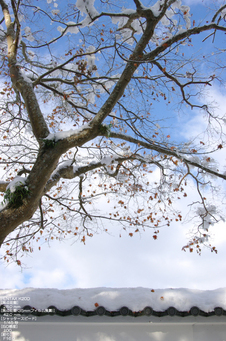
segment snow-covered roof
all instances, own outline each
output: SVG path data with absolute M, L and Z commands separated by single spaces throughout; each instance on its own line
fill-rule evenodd
M 38 316 L 49 315 L 55 315 L 66 316 L 73 315 L 92 316 L 97 315 L 101 316 L 105 315 L 111 317 L 122 315 L 123 316 L 152 316 L 162 317 L 167 315 L 172 316 L 199 316 L 226 315 L 226 288 L 204 291 L 200 290 L 180 289 L 157 289 L 139 288 L 103 288 L 81 289 L 66 289 L 68 290 L 27 288 L 18 290 L 0 290 L 0 298 L 1 314 L 10 311 L 14 313 L 31 314 Z

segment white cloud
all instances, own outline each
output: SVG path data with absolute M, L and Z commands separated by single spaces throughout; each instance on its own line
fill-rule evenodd
M 72 244 L 68 242 L 53 242 L 50 248 L 47 244 L 42 245 L 42 250 L 33 252 L 32 257 L 28 257 L 23 260 L 28 267 L 22 271 L 13 264 L 6 268 L 1 264 L 0 271 L 0 277 L 4 279 L 0 287 L 5 288 L 44 287 L 66 288 L 117 287 L 136 287 L 140 286 L 153 288 L 178 287 L 187 287 L 197 289 L 213 289 L 226 286 L 225 280 L 226 262 L 225 264 L 226 251 L 222 240 L 226 241 L 226 236 L 222 224 L 214 228 L 215 244 L 219 252 L 216 256 L 208 250 L 204 250 L 202 256 L 198 256 L 196 253 L 182 252 L 181 248 L 186 242 L 186 235 L 190 226 L 185 227 L 179 223 L 161 230 L 157 240 L 153 240 L 151 231 L 147 231 L 141 234 L 135 234 L 132 238 L 128 236 L 128 232 L 121 233 L 123 237 L 119 238 L 120 228 L 115 231 L 113 236 L 103 233 L 87 239 L 86 246 L 79 242 Z

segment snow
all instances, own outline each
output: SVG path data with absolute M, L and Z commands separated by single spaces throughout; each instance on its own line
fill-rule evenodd
M 56 15 L 60 13 L 60 10 L 57 10 L 55 9 L 51 11 L 52 15 Z
M 161 0 L 157 1 L 152 7 L 149 8 L 151 9 L 154 16 L 157 17 L 158 17 L 161 12 L 162 4 L 163 4 L 163 0 Z
M 110 77 L 108 77 L 108 80 L 103 80 L 101 79 L 97 80 L 96 84 L 93 86 L 94 89 L 99 91 L 101 93 L 105 93 L 105 91 L 104 87 L 109 90 L 113 87 L 121 76 L 121 75 L 122 74 L 118 73 L 116 74 L 115 74 Z M 98 76 L 98 73 L 96 73 L 96 76 Z M 101 86 L 104 85 L 104 86 L 105 87 Z M 103 84 L 101 85 L 98 84 Z M 115 117 L 115 114 L 114 115 Z
M 70 21 L 69 23 L 68 21 L 67 33 L 77 34 L 79 31 L 77 26 L 75 25 L 77 24 L 72 21 Z
M 11 193 L 15 192 L 16 188 L 17 187 L 23 185 L 25 185 L 27 179 L 26 177 L 16 176 L 9 184 L 7 187 L 8 190 L 9 188 Z
M 130 15 L 136 13 L 136 11 L 132 9 L 124 8 L 123 6 L 121 14 L 122 13 L 128 15 Z
M 101 159 L 101 163 L 105 165 L 106 166 L 111 165 L 114 161 L 114 160 L 113 156 L 106 156 Z
M 65 30 L 63 27 L 59 26 L 58 25 L 57 30 L 62 34 Z
M 188 160 L 195 163 L 200 164 L 200 158 L 197 156 L 192 156 L 188 158 Z
M 187 30 L 183 29 L 183 28 L 180 24 L 178 27 L 178 32 L 176 33 L 181 34 L 183 33 Z M 189 77 L 188 76 L 188 78 L 189 78 Z
M 29 50 L 28 49 L 28 53 L 31 59 L 33 59 L 35 57 L 35 53 L 33 51 Z
M 30 83 L 32 85 L 33 84 L 32 80 L 28 77 L 27 72 L 26 72 L 22 69 L 21 68 L 20 73 L 24 80 L 25 81 L 28 83 Z M 32 73 L 30 73 L 30 74 L 32 78 Z
M 201 165 L 209 169 L 217 172 L 218 166 L 217 162 L 213 159 L 214 158 L 208 157 L 209 158 L 204 157 L 201 162 Z
M 74 63 L 68 63 L 68 64 L 64 66 L 64 70 L 65 69 L 69 71 L 77 71 L 78 69 L 78 65 Z M 65 73 L 63 71 L 62 75 L 65 74 L 66 77 L 68 74 L 69 73 Z
M 126 41 L 129 45 L 133 45 L 134 41 L 133 38 L 130 39 L 131 35 L 132 37 L 132 32 L 131 29 L 123 29 L 122 31 L 121 29 L 121 34 L 124 41 Z
M 75 130 L 73 129 L 66 131 L 56 132 L 58 133 L 52 133 L 48 135 L 45 139 L 46 140 L 52 140 L 56 142 L 59 140 L 65 139 L 70 137 L 70 136 L 78 134 L 85 129 L 89 129 L 91 127 L 87 124 L 84 124 L 83 126 Z
M 72 21 L 71 21 L 67 23 L 67 28 L 63 28 L 62 26 L 58 26 L 57 29 L 60 33 L 65 35 L 65 34 L 69 33 L 76 34 L 79 32 L 78 27 L 75 25 L 77 24 Z
M 10 189 L 11 194 L 12 193 L 15 192 L 16 188 L 17 187 L 23 185 L 27 184 L 26 183 L 27 178 L 26 177 L 16 176 L 8 185 L 6 189 Z M 8 200 L 2 200 L 4 201 L 0 203 L 0 211 L 2 211 L 8 204 Z M 1 180 L 0 182 L 1 184 Z
M 31 41 L 31 42 L 35 40 L 35 39 L 32 34 L 31 31 L 30 26 L 29 28 L 28 26 L 24 28 L 25 34 L 26 35 L 25 38 L 30 41 Z
M 89 70 L 93 70 L 92 69 L 95 64 L 95 58 L 96 60 L 95 54 L 91 54 L 93 53 L 94 53 L 96 49 L 95 46 L 90 45 L 86 50 L 86 52 L 89 54 L 90 52 L 90 55 L 87 55 L 86 58 L 88 67 L 89 65 Z
M 88 17 L 92 19 L 93 18 L 99 15 L 99 12 L 95 9 L 94 4 L 95 0 L 77 0 L 76 5 L 76 7 L 80 10 L 81 14 L 87 14 Z
M 173 17 L 174 14 L 176 9 L 178 8 L 183 14 L 184 19 L 186 24 L 186 29 L 189 29 L 191 26 L 190 16 L 191 17 L 189 10 L 190 12 L 190 8 L 187 6 L 181 4 L 181 1 L 177 0 L 172 4 L 171 3 L 171 8 L 166 11 L 166 15 L 161 19 L 161 21 L 163 25 L 168 26 L 170 23 L 169 19 Z M 150 7 L 154 16 L 157 17 L 160 15 L 164 2 L 163 0 L 158 0 L 154 5 Z M 172 21 L 174 22 L 174 26 L 176 26 L 177 22 L 178 21 Z
M 0 304 L 6 304 L 10 297 L 18 298 L 19 297 L 26 297 L 29 299 L 25 301 L 20 300 L 21 305 L 29 305 L 38 309 L 43 309 L 53 305 L 60 309 L 69 309 L 77 305 L 83 309 L 91 311 L 96 309 L 97 304 L 104 307 L 108 310 L 113 311 L 119 310 L 123 305 L 134 311 L 143 310 L 146 306 L 150 306 L 156 311 L 164 311 L 172 306 L 181 311 L 189 311 L 191 307 L 196 306 L 200 309 L 206 312 L 211 312 L 217 307 L 221 307 L 226 310 L 226 288 L 205 291 L 201 290 L 193 290 L 181 288 L 177 289 L 159 289 L 155 290 L 150 288 L 109 288 L 101 287 L 103 288 L 81 289 L 76 289 L 60 290 L 53 288 L 38 288 L 10 289 L 0 290 Z
M 138 19 L 134 20 L 131 24 L 132 28 L 133 27 L 137 34 L 141 34 L 143 31 L 142 32 L 142 27 Z
M 203 222 L 202 225 L 203 229 L 207 230 L 208 232 L 209 227 L 215 223 L 217 222 L 213 219 L 213 214 L 214 216 L 217 212 L 217 209 L 215 205 L 210 205 L 206 207 L 205 208 L 201 206 L 202 207 L 198 207 L 196 211 L 198 215 L 202 218 Z
M 114 17 L 114 16 L 110 19 L 112 19 L 112 23 L 115 24 L 119 23 L 118 24 L 118 27 L 119 29 L 123 27 L 127 23 L 128 19 L 127 17 Z
M 166 26 L 170 24 L 170 20 L 166 17 L 168 16 L 164 16 L 161 20 L 161 23 Z
M 62 162 L 58 167 L 56 170 L 57 172 L 61 170 L 62 169 L 63 169 L 67 168 L 71 166 L 73 162 L 73 160 L 69 160 Z

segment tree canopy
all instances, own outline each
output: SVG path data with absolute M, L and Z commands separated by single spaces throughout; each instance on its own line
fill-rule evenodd
M 225 143 L 224 126 L 226 122 L 225 113 L 218 109 L 216 101 L 209 96 L 210 89 L 224 87 L 225 74 L 225 26 L 226 6 L 224 1 L 198 2 L 189 8 L 189 1 L 169 0 L 132 0 L 124 2 L 107 0 L 47 1 L 0 0 L 2 15 L 0 30 L 1 76 L 0 102 L 1 118 L 0 123 L 1 145 L 0 166 L 2 179 L 0 185 L 2 200 L 0 211 L 0 245 L 5 247 L 5 261 L 13 259 L 20 265 L 19 254 L 33 251 L 34 241 L 69 238 L 79 239 L 84 242 L 99 229 L 107 230 L 106 226 L 120 225 L 131 235 L 151 228 L 156 240 L 161 227 L 176 221 L 181 224 L 184 218 L 177 208 L 178 200 L 183 200 L 191 213 L 190 218 L 194 228 L 193 233 L 184 250 L 201 252 L 201 245 L 205 244 L 216 253 L 216 248 L 208 243 L 209 227 L 223 218 L 224 195 L 223 190 L 226 177 L 222 164 L 217 164 L 216 160 Z M 202 120 L 202 130 L 197 129 L 198 120 Z

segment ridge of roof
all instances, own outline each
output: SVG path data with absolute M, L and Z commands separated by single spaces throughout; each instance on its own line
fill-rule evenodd
M 80 306 L 74 306 L 70 309 L 61 310 L 56 307 L 52 305 L 45 309 L 37 309 L 29 305 L 25 305 L 23 308 L 10 310 L 4 304 L 0 306 L 0 316 L 10 312 L 10 315 L 25 315 L 44 316 L 49 315 L 51 316 L 56 315 L 64 317 L 65 316 L 79 316 L 79 315 L 87 317 L 96 316 L 104 316 L 104 315 L 109 317 L 124 316 L 140 317 L 141 316 L 153 316 L 157 317 L 172 316 L 170 317 L 177 316 L 183 317 L 192 316 L 201 316 L 205 317 L 214 316 L 226 316 L 226 311 L 221 307 L 216 307 L 212 312 L 206 312 L 202 310 L 198 307 L 194 306 L 188 311 L 181 311 L 172 306 L 171 306 L 164 311 L 159 311 L 153 310 L 151 306 L 146 306 L 143 310 L 133 311 L 126 306 L 121 307 L 119 310 L 111 311 L 107 310 L 104 306 L 99 306 L 94 310 L 91 311 L 82 309 Z

